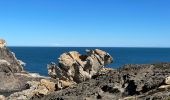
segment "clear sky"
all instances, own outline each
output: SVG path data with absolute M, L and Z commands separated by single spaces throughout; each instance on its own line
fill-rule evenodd
M 10 46 L 94 46 L 127 47 L 170 47 L 170 0 L 0 0 L 0 38 L 4 38 Z

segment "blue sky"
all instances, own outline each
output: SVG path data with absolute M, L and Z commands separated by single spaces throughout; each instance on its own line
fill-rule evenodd
M 0 38 L 5 38 L 9 46 L 96 46 L 119 47 L 170 47 L 170 0 L 0 0 Z

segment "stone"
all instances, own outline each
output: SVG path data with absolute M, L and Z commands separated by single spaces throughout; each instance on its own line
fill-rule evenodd
M 121 100 L 137 100 L 137 97 L 133 96 L 128 96 L 130 97 L 126 97 L 122 99 L 118 99 Z
M 50 92 L 49 91 L 45 86 L 38 86 L 38 90 L 37 88 L 34 92 L 35 94 L 33 95 L 46 95 Z
M 4 39 L 0 39 L 0 48 L 2 48 L 6 46 L 6 41 Z
M 157 89 L 161 90 L 165 90 L 170 89 L 170 85 L 162 85 Z
M 113 59 L 107 52 L 97 49 L 93 50 L 87 50 L 87 55 L 82 55 L 80 54 L 76 51 L 72 51 L 67 53 L 63 53 L 59 58 L 59 62 L 58 65 L 54 63 L 49 64 L 48 67 L 48 72 L 49 76 L 56 79 L 57 78 L 59 78 L 59 80 L 66 80 L 73 81 L 77 83 L 78 83 L 91 79 L 93 75 L 97 74 L 98 71 L 104 66 L 113 62 Z
M 56 90 L 55 85 L 56 87 L 56 83 L 49 81 L 51 80 L 41 79 L 40 84 L 40 85 L 44 85 L 48 90 L 49 91 L 55 91 Z
M 1 95 L 0 96 L 0 100 L 6 100 L 5 96 Z
M 11 69 L 12 71 L 10 63 L 5 60 L 0 60 L 0 72 L 5 72 L 6 73 L 11 72 L 12 74 Z
M 68 81 L 60 80 L 59 81 L 61 84 L 62 88 L 70 87 L 71 86 L 75 84 L 75 82 Z
M 10 73 L 0 72 L 0 81 L 1 79 L 0 84 L 0 92 L 4 92 L 13 91 L 21 90 L 22 87 L 20 81 L 16 78 L 15 77 L 13 74 L 14 73 Z
M 116 72 L 116 69 L 108 68 L 102 68 L 101 71 L 100 69 L 96 75 L 97 76 L 98 75 L 102 75 L 106 74 L 110 72 Z
M 165 84 L 170 85 L 170 76 L 169 76 L 165 78 Z
M 8 97 L 8 100 L 18 100 L 22 99 L 20 100 L 25 99 L 23 100 L 27 99 L 26 100 L 30 99 L 35 96 L 40 96 L 50 94 L 48 93 L 53 92 L 56 90 L 56 86 L 55 88 L 56 84 L 55 83 L 50 81 L 51 80 L 44 79 L 39 80 L 41 81 L 28 81 L 27 83 L 29 86 L 29 88 L 25 90 L 18 92 L 16 92 L 12 94 Z
M 7 61 L 3 59 L 0 59 L 0 65 L 4 64 L 10 66 L 10 63 Z
M 52 63 L 47 65 L 48 71 L 48 75 L 53 78 L 54 78 L 54 79 L 58 77 L 59 78 L 61 79 L 63 77 L 62 72 L 62 71 L 59 67 L 55 67 L 58 66 L 56 64 L 52 62 Z M 57 74 L 57 72 L 58 72 L 58 73 Z

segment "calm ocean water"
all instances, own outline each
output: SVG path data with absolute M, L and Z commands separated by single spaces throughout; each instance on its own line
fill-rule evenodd
M 94 49 L 96 48 L 76 47 L 10 47 L 11 50 L 15 53 L 17 58 L 25 62 L 26 64 L 25 68 L 24 69 L 30 72 L 40 73 L 42 75 L 47 75 L 47 64 L 49 64 L 51 62 L 57 62 L 60 55 L 65 52 L 72 51 L 77 51 L 81 53 L 81 54 L 85 54 L 85 50 L 88 49 Z M 100 47 L 99 49 L 107 51 L 111 55 L 113 56 L 114 60 L 115 60 L 113 64 L 108 65 L 107 67 L 117 68 L 122 66 L 125 64 L 142 64 L 153 63 L 166 62 L 170 62 L 170 48 L 113 48 L 102 48 Z

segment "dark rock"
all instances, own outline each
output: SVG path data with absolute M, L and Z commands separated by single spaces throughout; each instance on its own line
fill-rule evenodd
M 167 99 L 170 95 L 169 89 L 168 87 L 166 91 L 161 91 L 157 89 L 164 84 L 165 84 L 164 81 L 166 77 L 170 76 L 170 63 L 162 63 L 160 64 L 145 64 L 137 65 L 139 64 L 133 65 L 127 65 L 122 68 L 118 69 L 115 73 L 115 70 L 110 71 L 106 74 L 99 75 L 94 78 L 65 89 L 63 90 L 57 91 L 50 94 L 42 98 L 41 99 L 41 100 L 45 100 L 61 98 L 65 100 L 80 100 L 87 99 L 94 100 L 98 99 L 107 100 L 116 100 L 120 99 L 125 100 L 135 100 L 133 99 L 142 100 L 162 100 Z

